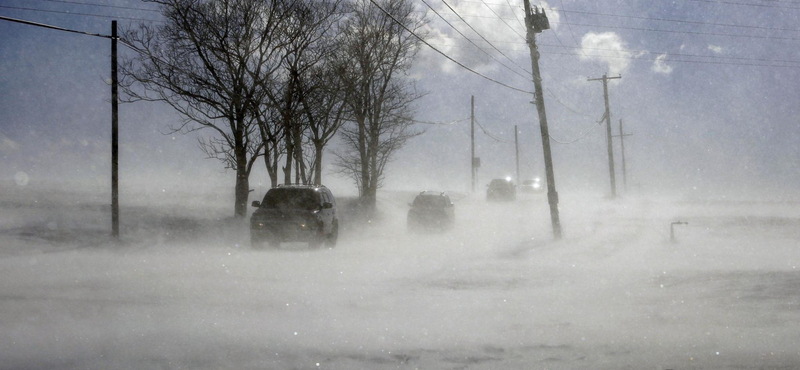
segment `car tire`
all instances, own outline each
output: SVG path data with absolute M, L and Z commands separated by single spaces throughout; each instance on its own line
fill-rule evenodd
M 336 245 L 338 240 L 338 236 L 339 230 L 338 221 L 334 221 L 333 225 L 332 226 L 330 234 L 326 237 L 325 244 L 328 248 L 334 248 Z

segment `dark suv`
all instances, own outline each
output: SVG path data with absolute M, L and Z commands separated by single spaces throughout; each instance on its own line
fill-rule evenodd
M 335 247 L 338 236 L 338 220 L 335 200 L 330 190 L 323 186 L 287 185 L 270 189 L 266 194 L 262 202 L 255 201 L 251 204 L 258 209 L 251 215 L 251 246 L 256 247 L 266 242 L 269 246 L 278 247 L 282 241 L 307 241 L 310 247 L 319 247 L 323 242 L 329 247 Z
M 415 197 L 414 201 L 409 204 L 411 208 L 408 213 L 407 220 L 407 226 L 410 231 L 414 231 L 424 229 L 444 230 L 452 226 L 454 222 L 454 206 L 449 197 L 444 192 L 438 193 L 423 191 Z
M 509 179 L 493 179 L 488 186 L 487 193 L 487 200 L 490 201 L 502 200 L 509 201 L 514 201 L 516 198 L 516 187 L 514 183 Z

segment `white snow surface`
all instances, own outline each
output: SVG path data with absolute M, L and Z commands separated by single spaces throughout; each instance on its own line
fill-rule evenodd
M 671 200 L 632 196 L 614 200 L 563 193 L 560 206 L 565 239 L 553 241 L 545 195 L 521 196 L 517 203 L 487 203 L 480 194 L 456 200 L 456 228 L 443 234 L 408 235 L 404 217 L 414 193 L 382 191 L 379 202 L 380 218 L 366 222 L 349 217 L 346 198 L 339 201 L 343 227 L 337 248 L 310 250 L 303 244 L 289 243 L 278 250 L 255 250 L 250 247 L 247 220 L 231 220 L 232 203 L 228 197 L 215 195 L 147 194 L 123 197 L 121 243 L 110 240 L 108 196 L 85 192 L 45 191 L 16 187 L 0 192 L 0 369 L 783 369 L 800 368 L 800 210 L 798 203 L 774 202 Z M 676 228 L 677 244 L 669 241 L 669 222 L 678 220 L 690 223 Z

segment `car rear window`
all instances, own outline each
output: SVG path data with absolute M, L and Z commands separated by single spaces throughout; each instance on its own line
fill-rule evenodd
M 503 179 L 495 179 L 491 181 L 490 186 L 491 187 L 500 187 L 511 186 L 512 184 L 511 182 Z
M 311 189 L 276 188 L 269 190 L 265 196 L 263 203 L 266 208 L 291 209 L 299 209 L 310 210 L 320 208 L 319 194 L 315 191 Z
M 445 204 L 445 200 L 443 196 L 435 195 L 418 195 L 415 199 L 413 203 L 413 207 L 443 207 Z

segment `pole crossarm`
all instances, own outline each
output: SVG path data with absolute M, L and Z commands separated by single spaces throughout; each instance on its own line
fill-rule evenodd
M 620 79 L 622 78 L 621 74 L 615 77 L 606 77 L 606 76 L 599 78 L 588 78 L 587 81 L 605 81 L 615 79 Z

